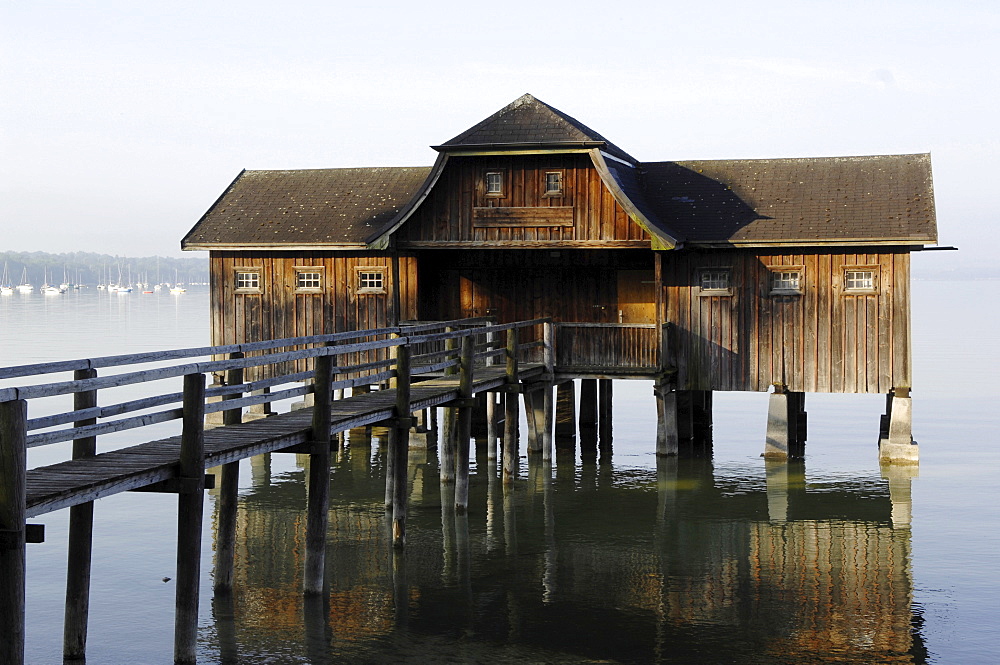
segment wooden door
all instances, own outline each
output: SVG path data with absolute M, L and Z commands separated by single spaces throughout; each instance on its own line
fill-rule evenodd
M 656 292 L 654 276 L 654 270 L 619 270 L 617 278 L 618 306 L 618 323 L 656 324 Z

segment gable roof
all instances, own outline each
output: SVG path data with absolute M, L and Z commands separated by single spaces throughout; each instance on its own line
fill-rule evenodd
M 447 142 L 432 148 L 442 152 L 448 152 L 492 149 L 497 150 L 524 148 L 552 149 L 567 148 L 587 148 L 598 147 L 614 157 L 634 164 L 638 161 L 593 130 L 571 117 L 528 94 L 526 94 Z
M 690 244 L 849 244 L 855 241 L 882 244 L 919 244 L 936 242 L 936 226 L 930 156 L 926 154 L 878 156 L 747 160 L 722 160 L 642 163 L 645 197 L 658 216 Z
M 375 230 L 383 227 L 405 207 L 419 190 L 430 172 L 428 167 L 379 167 L 294 170 L 243 171 L 182 240 L 182 249 L 189 250 L 241 247 L 324 248 L 366 247 L 365 239 Z

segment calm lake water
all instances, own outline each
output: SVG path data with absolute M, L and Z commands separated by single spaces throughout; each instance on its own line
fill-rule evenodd
M 983 310 L 983 289 L 997 284 L 917 281 L 914 285 L 914 433 L 922 448 L 920 469 L 879 469 L 875 441 L 884 398 L 877 396 L 808 395 L 809 437 L 804 464 L 766 465 L 762 458 L 767 396 L 716 394 L 713 458 L 657 461 L 651 383 L 615 382 L 613 455 L 594 460 L 560 457 L 548 469 L 522 458 L 520 482 L 505 496 L 492 465 L 480 454 L 473 474 L 469 516 L 459 519 L 446 509 L 452 499 L 437 481 L 437 457 L 414 450 L 406 556 L 393 558 L 383 518 L 382 439 L 356 436 L 334 458 L 328 557 L 329 596 L 305 604 L 300 590 L 307 459 L 284 453 L 242 463 L 237 588 L 231 599 L 211 597 L 213 494 L 207 500 L 200 633 L 200 663 L 520 663 L 524 662 L 717 663 L 997 663 L 1000 455 L 997 437 L 998 315 Z M 99 500 L 97 507 L 88 663 L 172 663 L 174 576 L 176 496 L 136 493 Z M 0 366 L 208 344 L 208 292 L 119 296 L 86 289 L 61 296 L 19 295 L 0 297 Z M 46 542 L 28 548 L 27 662 L 60 663 L 68 514 L 63 510 L 32 521 L 46 524 Z M 65 459 L 69 448 L 62 444 L 30 451 L 31 466 Z M 136 442 L 126 433 L 102 439 L 101 451 Z

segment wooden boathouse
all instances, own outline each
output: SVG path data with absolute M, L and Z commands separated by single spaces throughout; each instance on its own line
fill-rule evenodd
M 434 148 L 438 156 L 432 167 L 348 168 L 242 172 L 182 240 L 182 249 L 211 252 L 212 343 L 220 345 L 373 328 L 408 321 L 490 317 L 499 323 L 548 317 L 560 323 L 556 383 L 575 378 L 639 378 L 655 380 L 662 424 L 659 452 L 672 455 L 699 411 L 711 413 L 711 391 L 772 391 L 765 455 L 800 455 L 805 437 L 804 393 L 880 393 L 888 396 L 879 449 L 886 460 L 915 461 L 918 455 L 910 433 L 910 253 L 937 243 L 930 156 L 925 154 L 853 157 L 641 162 L 574 118 L 526 94 L 488 118 Z

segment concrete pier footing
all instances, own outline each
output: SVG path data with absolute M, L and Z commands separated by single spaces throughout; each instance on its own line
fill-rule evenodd
M 807 431 L 807 424 L 805 408 L 805 393 L 788 391 L 785 386 L 775 385 L 775 392 L 770 394 L 769 399 L 766 437 L 763 457 L 771 459 L 803 458 Z
M 912 437 L 912 401 L 909 388 L 895 388 L 887 395 L 886 412 L 882 417 L 879 440 L 879 461 L 900 464 L 917 464 L 919 460 L 919 447 Z

